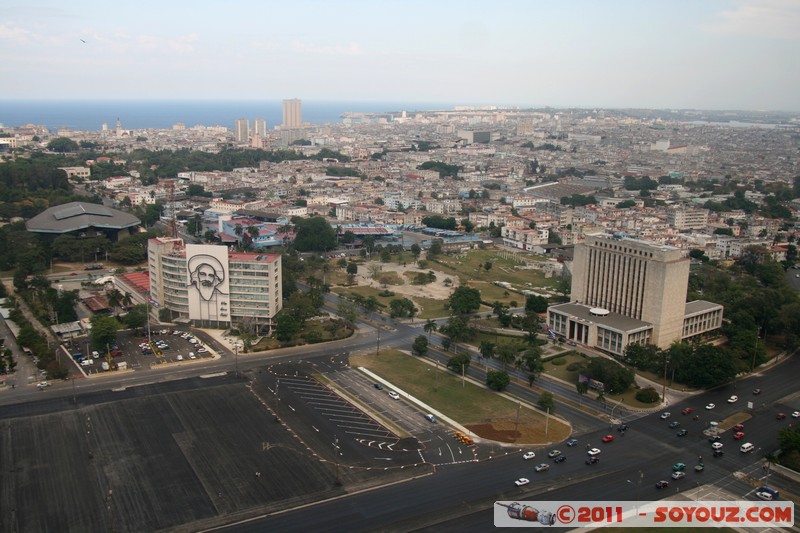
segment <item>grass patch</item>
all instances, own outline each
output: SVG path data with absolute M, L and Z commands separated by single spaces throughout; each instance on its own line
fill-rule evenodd
M 588 358 L 577 352 L 571 351 L 552 359 L 544 362 L 544 372 L 551 376 L 573 384 L 577 382 L 579 371 L 568 370 L 571 364 L 586 361 Z M 555 364 L 555 360 L 563 360 L 564 364 Z
M 380 296 L 384 289 L 379 289 L 367 286 L 355 286 L 351 287 L 341 287 L 333 288 L 332 291 L 341 296 L 346 297 L 353 294 L 357 294 L 365 298 L 372 296 L 376 298 L 381 303 L 388 306 L 389 301 L 395 296 L 388 297 Z
M 544 257 L 533 254 L 519 252 L 515 255 L 523 261 L 505 258 L 496 250 L 486 249 L 488 250 L 472 250 L 464 254 L 450 256 L 446 255 L 438 256 L 434 262 L 448 269 L 463 279 L 473 279 L 491 283 L 496 280 L 505 281 L 513 284 L 530 288 L 541 287 L 555 287 L 557 278 L 546 278 L 541 271 L 530 269 L 516 269 L 514 265 L 523 265 L 525 261 L 529 262 L 546 261 Z M 487 272 L 482 266 L 488 261 L 492 263 L 492 268 Z
M 405 283 L 404 279 L 398 272 L 394 271 L 381 271 L 373 276 L 374 280 L 383 285 L 404 285 Z
M 660 404 L 658 402 L 652 403 L 644 403 L 636 399 L 636 394 L 639 389 L 632 387 L 621 394 L 614 393 L 610 394 L 606 394 L 606 398 L 624 404 L 625 406 L 637 408 L 651 408 Z M 662 390 L 656 389 L 659 394 L 659 396 Z
M 545 414 L 529 409 L 519 409 L 519 424 L 516 425 L 518 404 L 505 398 L 494 392 L 466 382 L 462 383 L 461 378 L 441 367 L 436 368 L 416 358 L 395 350 L 381 351 L 378 357 L 374 354 L 351 356 L 350 360 L 351 366 L 364 366 L 403 390 L 468 428 L 480 437 L 523 444 L 533 444 L 563 440 L 571 434 L 569 426 L 552 418 L 548 425 L 548 432 L 545 436 Z
M 421 297 L 413 297 L 412 299 L 422 311 L 417 316 L 422 319 L 435 318 L 439 318 L 449 316 L 450 312 L 445 306 L 448 304 L 448 300 L 443 300 Z
M 498 349 L 501 346 L 510 345 L 514 347 L 519 351 L 526 349 L 528 345 L 522 337 L 518 337 L 503 335 L 496 335 L 492 333 L 480 332 L 475 336 L 476 337 L 467 343 L 478 349 L 483 341 L 490 342 L 495 344 Z

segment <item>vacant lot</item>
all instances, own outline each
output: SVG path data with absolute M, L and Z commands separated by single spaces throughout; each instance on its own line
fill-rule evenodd
M 540 412 L 525 408 L 520 409 L 518 404 L 505 398 L 495 392 L 462 381 L 460 376 L 440 367 L 436 368 L 414 357 L 398 351 L 382 351 L 379 356 L 367 355 L 351 356 L 350 361 L 352 367 L 362 366 L 368 368 L 390 382 L 468 428 L 479 436 L 496 441 L 531 444 L 563 440 L 569 436 L 569 426 L 552 418 L 545 428 L 545 415 Z

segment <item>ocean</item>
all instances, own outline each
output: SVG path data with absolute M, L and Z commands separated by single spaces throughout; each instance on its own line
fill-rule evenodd
M 282 101 L 236 101 L 164 100 L 160 101 L 130 100 L 63 101 L 51 100 L 1 100 L 0 105 L 0 124 L 9 127 L 29 124 L 44 125 L 53 130 L 64 128 L 86 131 L 100 130 L 104 122 L 113 129 L 119 117 L 123 129 L 131 130 L 151 128 L 171 128 L 174 123 L 183 122 L 187 128 L 197 125 L 222 126 L 234 129 L 236 119 L 245 118 L 251 121 L 256 118 L 266 119 L 268 130 L 282 122 Z M 341 123 L 344 112 L 398 113 L 402 111 L 425 111 L 453 109 L 453 104 L 381 102 L 334 102 L 302 100 L 302 121 L 318 125 Z

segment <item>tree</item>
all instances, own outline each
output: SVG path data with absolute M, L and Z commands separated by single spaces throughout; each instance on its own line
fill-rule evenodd
M 427 258 L 432 259 L 439 255 L 443 252 L 443 239 L 437 238 L 432 241 L 427 253 Z
M 537 402 L 537 405 L 541 410 L 550 412 L 552 413 L 555 409 L 555 401 L 554 397 L 552 393 L 548 391 L 541 392 L 541 394 Z
M 423 335 L 418 335 L 415 339 L 412 345 L 412 350 L 415 355 L 420 356 L 424 356 L 428 351 L 428 339 Z
M 101 315 L 94 315 L 91 320 L 92 327 L 90 333 L 91 344 L 92 348 L 99 350 L 104 349 L 109 345 L 116 343 L 116 334 L 121 324 L 115 318 Z
M 479 347 L 479 351 L 481 355 L 484 359 L 490 359 L 494 358 L 495 354 L 496 346 L 495 344 L 489 341 L 482 341 Z
M 146 326 L 147 322 L 147 305 L 141 304 L 143 305 L 138 305 L 129 310 L 122 318 L 122 322 L 130 329 L 138 329 Z
M 481 300 L 480 290 L 463 286 L 456 288 L 449 298 L 448 306 L 453 313 L 459 315 L 465 315 L 476 311 L 480 308 Z
M 64 153 L 67 152 L 74 152 L 78 151 L 79 147 L 78 143 L 71 139 L 64 137 L 58 137 L 48 142 L 47 149 L 54 152 Z
M 548 303 L 547 298 L 540 296 L 534 295 L 530 295 L 526 297 L 525 304 L 525 312 L 543 313 L 547 311 Z
M 427 320 L 423 327 L 424 331 L 428 334 L 429 341 L 432 332 L 437 331 L 437 326 L 436 322 L 431 319 L 427 319 Z
M 471 360 L 470 354 L 458 354 L 450 357 L 447 363 L 447 368 L 459 374 L 464 373 L 465 375 L 469 367 Z
M 415 243 L 411 245 L 410 250 L 413 256 L 415 261 L 418 260 L 419 257 L 421 253 L 421 249 L 419 245 Z
M 417 310 L 412 301 L 406 298 L 392 299 L 389 304 L 390 306 L 390 316 L 393 318 L 415 317 Z
M 304 324 L 299 319 L 284 310 L 284 311 L 278 314 L 276 321 L 277 322 L 274 334 L 277 340 L 284 342 L 290 341 L 300 330 Z
M 484 270 L 488 272 L 492 267 L 492 262 L 488 261 L 486 261 L 483 266 Z
M 576 384 L 576 389 L 578 393 L 582 396 L 586 394 L 587 393 L 589 389 L 589 385 L 587 381 L 578 381 Z
M 486 385 L 491 389 L 499 392 L 507 388 L 510 383 L 510 378 L 507 372 L 503 371 L 499 371 L 489 370 L 486 377 Z
M 504 343 L 499 346 L 497 350 L 497 358 L 503 366 L 504 371 L 507 366 L 515 363 L 518 351 L 515 346 L 509 343 Z
M 616 208 L 619 209 L 625 209 L 629 208 L 634 207 L 636 206 L 636 202 L 633 200 L 628 199 L 630 200 L 625 200 L 620 202 L 616 204 Z
M 294 245 L 297 250 L 302 252 L 307 251 L 312 251 L 323 252 L 335 249 L 337 244 L 336 233 L 329 223 L 322 217 L 313 217 L 309 219 L 301 219 L 297 218 L 293 219 L 296 230 L 296 236 L 294 241 Z

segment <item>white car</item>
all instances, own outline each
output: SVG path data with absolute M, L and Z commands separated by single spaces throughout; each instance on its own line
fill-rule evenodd
M 755 492 L 755 496 L 763 500 L 770 501 L 774 500 L 773 494 L 768 492 L 763 491 Z
M 37 386 L 40 390 L 50 386 L 50 383 L 46 381 L 43 381 L 39 383 L 38 382 Z
M 194 352 L 189 352 L 188 356 L 190 360 L 191 359 L 196 359 L 196 356 Z
M 669 412 L 665 412 L 660 415 L 660 417 L 663 421 L 671 416 L 671 413 Z
M 738 396 L 734 395 L 727 400 L 728 403 L 735 403 L 737 400 L 738 402 Z
M 400 397 L 398 393 L 394 391 L 388 391 L 388 395 L 391 399 L 398 400 Z
M 98 359 L 100 356 L 99 352 L 97 351 L 92 351 L 92 356 L 94 359 Z
M 200 347 L 197 351 L 197 353 L 206 353 L 209 351 L 206 348 L 202 347 Z
M 722 448 L 723 447 L 723 443 L 719 442 L 713 442 L 711 446 L 713 450 L 718 450 Z
M 176 359 L 178 360 L 176 361 L 183 361 L 183 356 L 179 354 Z
M 711 410 L 715 408 L 715 404 L 711 403 L 710 403 L 705 406 L 706 411 L 707 410 Z
M 792 418 L 800 418 L 800 411 L 796 411 L 791 414 Z
M 533 451 L 529 451 L 524 454 L 523 457 L 524 460 L 529 460 L 535 458 L 535 454 Z
M 541 463 L 536 466 L 535 469 L 536 472 L 540 472 L 548 470 L 550 467 L 550 465 L 546 463 Z
M 686 476 L 685 472 L 681 471 L 676 471 L 678 472 L 673 472 L 672 477 L 672 478 L 677 480 L 682 478 Z
M 587 451 L 589 456 L 596 456 L 600 454 L 601 452 L 601 450 L 597 448 L 593 448 Z
M 517 487 L 526 485 L 530 483 L 530 480 L 526 478 L 520 478 L 514 482 Z
M 562 451 L 555 449 L 548 453 L 548 457 L 550 458 L 554 458 L 560 456 Z

